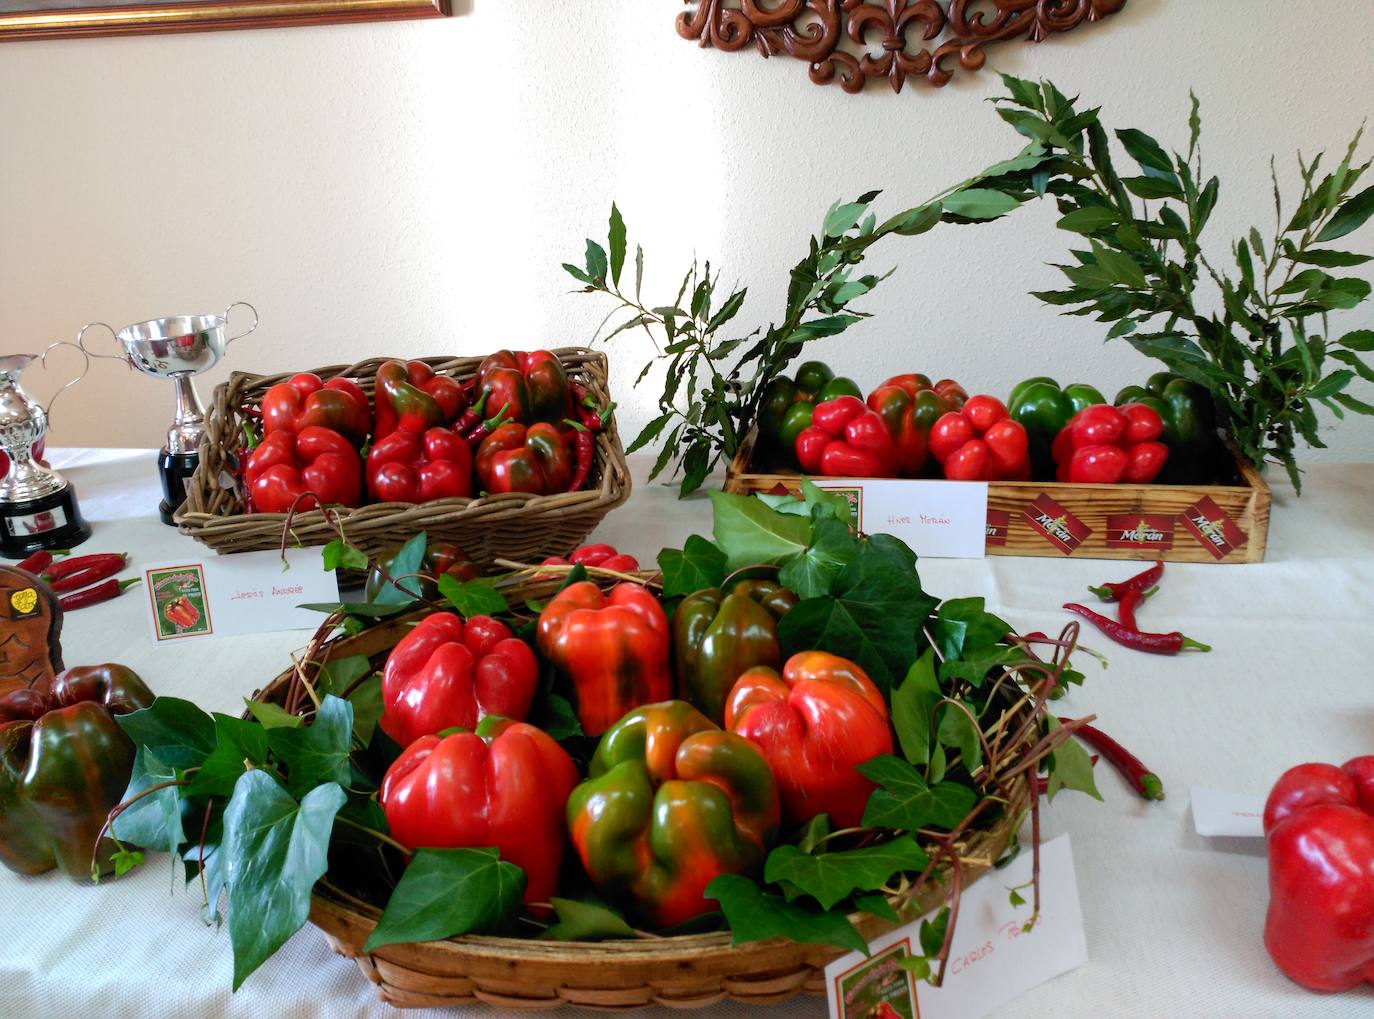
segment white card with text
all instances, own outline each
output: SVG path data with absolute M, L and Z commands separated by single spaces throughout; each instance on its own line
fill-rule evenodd
M 988 487 L 987 483 L 884 479 L 817 479 L 812 480 L 821 489 L 846 495 L 850 500 L 858 529 L 865 533 L 889 533 L 901 539 L 922 558 L 984 558 L 988 524 Z
M 275 550 L 179 560 L 144 567 L 143 577 L 153 639 L 159 643 L 199 637 L 236 635 L 272 631 L 316 628 L 324 617 L 319 612 L 298 608 L 301 604 L 339 602 L 337 579 L 333 571 L 325 571 L 319 548 L 288 549 L 285 554 L 288 566 L 284 570 L 281 555 Z
M 1069 838 L 1067 833 L 1040 847 L 1041 911 L 1030 933 L 1022 929 L 1031 916 L 1031 889 L 1022 888 L 1025 905 L 1012 907 L 1009 890 L 1031 882 L 1032 854 L 1026 850 L 1006 869 L 989 873 L 964 890 L 943 985 L 937 988 L 915 978 L 897 963 L 900 958 L 920 953 L 919 920 L 872 941 L 868 958 L 854 951 L 826 966 L 827 998 L 831 1019 L 978 1019 L 1034 987 L 1087 962 L 1087 949 Z
M 1193 786 L 1189 791 L 1195 831 L 1201 836 L 1263 837 L 1263 824 L 1264 798 L 1246 794 L 1240 794 Z

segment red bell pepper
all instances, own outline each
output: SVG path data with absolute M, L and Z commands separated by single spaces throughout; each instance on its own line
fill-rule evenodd
M 528 426 L 516 423 L 503 424 L 480 442 L 475 461 L 477 475 L 483 489 L 491 493 L 523 492 L 539 495 L 547 495 L 566 491 L 573 476 L 573 464 L 567 441 L 555 426 L 548 423 L 540 422 Z
M 374 441 L 387 437 L 399 429 L 420 434 L 432 428 L 451 425 L 468 404 L 466 393 L 462 385 L 452 378 L 437 374 L 422 361 L 388 360 L 377 369 L 375 389 L 376 421 Z
M 586 735 L 600 736 L 631 709 L 671 698 L 672 679 L 669 667 L 669 625 L 659 600 L 646 588 L 631 582 L 618 583 L 607 595 L 591 581 L 580 581 L 561 590 L 546 604 L 537 621 L 537 641 L 540 652 L 553 663 L 560 677 L 573 687 L 579 720 Z
M 441 612 L 426 617 L 398 642 L 387 658 L 382 681 L 382 729 L 403 748 L 422 736 L 435 735 L 453 726 L 472 729 L 486 716 L 497 715 L 521 721 L 527 716 L 538 682 L 538 663 L 529 645 L 514 636 L 506 624 L 487 616 L 475 616 L 465 622 L 453 613 Z
M 351 380 L 339 376 L 326 383 L 315 373 L 298 373 L 285 382 L 269 387 L 261 401 L 264 436 L 280 431 L 298 433 L 309 427 L 327 428 L 343 435 L 356 445 L 361 444 L 368 435 L 372 423 L 368 399 L 361 387 Z
M 1103 404 L 1089 406 L 1075 414 L 1054 440 L 1050 451 L 1057 466 L 1057 480 L 1075 483 L 1115 484 L 1121 482 L 1139 484 L 1152 482 L 1167 462 L 1169 450 L 1161 440 L 1164 427 L 1163 420 L 1154 409 L 1138 402 L 1117 407 Z
M 930 454 L 943 466 L 946 479 L 970 481 L 1026 480 L 1030 478 L 1029 440 L 1025 428 L 1009 417 L 1006 407 L 994 397 L 980 394 L 969 398 L 960 411 L 945 414 L 932 427 L 929 440 Z
M 969 398 L 967 391 L 956 380 L 944 379 L 933 383 L 927 375 L 920 373 L 905 373 L 888 378 L 879 388 L 894 386 L 900 387 L 914 397 L 923 392 L 932 392 L 939 396 L 949 409 L 959 410 Z
M 856 770 L 857 765 L 893 749 L 885 700 L 862 669 L 851 661 L 825 652 L 812 651 L 795 654 L 784 664 L 782 675 L 762 665 L 745 671 L 736 682 L 726 703 L 725 728 L 750 740 L 760 749 L 776 777 L 788 824 L 802 824 L 821 812 L 829 814 L 836 828 L 859 826 L 873 784 Z
M 578 564 L 622 572 L 632 572 L 640 569 L 640 564 L 635 557 L 627 553 L 621 553 L 613 546 L 606 544 L 594 544 L 577 547 L 568 557 L 553 556 L 545 558 L 540 565 L 549 565 L 570 566 Z
M 1374 982 L 1374 755 L 1351 759 L 1340 768 L 1327 764 L 1302 764 L 1283 773 L 1271 791 L 1263 814 L 1269 863 L 1270 897 L 1264 936 L 1265 947 L 1280 970 L 1302 986 L 1318 991 L 1339 991 Z
M 252 510 L 259 512 L 287 512 L 303 493 L 311 493 L 299 503 L 299 509 L 313 509 L 322 504 L 339 504 L 350 507 L 359 506 L 362 494 L 362 466 L 357 452 L 349 441 L 339 433 L 323 427 L 309 426 L 296 433 L 281 430 L 267 435 L 249 457 L 245 472 L 245 481 L 251 494 Z
M 477 372 L 478 394 L 487 396 L 489 408 L 509 407 L 508 420 L 518 423 L 561 422 L 575 414 L 571 388 L 565 370 L 556 356 L 551 351 L 516 352 L 501 350 L 487 357 L 479 366 Z
M 432 735 L 415 740 L 393 763 L 383 779 L 379 797 L 392 837 L 409 848 L 498 848 L 502 858 L 521 867 L 526 876 L 525 903 L 546 902 L 556 891 L 566 840 L 565 804 L 578 779 L 576 767 L 566 752 L 546 733 L 526 723 L 494 718 L 482 724 L 480 734 L 462 731 L 442 738 Z
M 803 470 L 809 473 L 835 477 L 894 477 L 898 467 L 898 450 L 883 418 L 869 408 L 857 397 L 845 395 L 815 405 L 811 425 L 798 434 L 795 446 L 796 455 Z
M 448 429 L 433 426 L 421 435 L 400 427 L 374 443 L 367 458 L 366 477 L 369 496 L 376 502 L 424 503 L 435 499 L 453 497 L 466 498 L 472 494 L 472 452 L 466 441 Z

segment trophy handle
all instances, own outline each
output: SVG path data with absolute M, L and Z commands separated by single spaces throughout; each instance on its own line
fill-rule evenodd
M 68 346 L 72 347 L 82 354 L 84 365 L 81 373 L 63 386 L 51 397 L 44 413 L 51 417 L 51 410 L 57 399 L 64 392 L 82 380 L 90 370 L 90 355 L 81 344 L 68 341 L 56 341 L 45 348 L 40 360 L 46 370 L 46 357 L 53 348 L 60 346 Z
M 259 323 L 258 313 L 253 305 L 247 302 L 242 301 L 238 301 L 229 305 L 226 309 L 224 317 L 226 324 L 234 308 L 242 306 L 248 309 L 253 314 L 253 323 L 248 329 L 229 338 L 226 342 L 226 346 L 238 339 L 246 336 L 255 331 Z
M 87 357 L 91 357 L 127 361 L 127 357 L 123 355 L 104 355 L 96 353 L 85 347 L 84 336 L 89 329 L 96 327 L 101 327 L 107 330 L 119 344 L 118 336 L 114 329 L 104 322 L 92 322 L 83 327 L 78 334 L 74 345 L 78 347 Z

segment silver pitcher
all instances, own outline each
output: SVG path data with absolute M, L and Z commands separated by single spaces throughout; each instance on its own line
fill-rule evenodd
M 23 390 L 20 379 L 26 367 L 37 360 L 46 367 L 47 353 L 57 346 L 78 346 L 65 342 L 51 345 L 41 354 L 19 354 L 0 356 L 0 446 L 8 460 L 8 470 L 0 481 L 0 555 L 18 558 L 37 550 L 73 547 L 90 537 L 90 528 L 81 515 L 74 491 L 66 478 L 33 459 L 33 447 L 41 441 L 47 430 L 50 412 L 59 395 L 84 377 L 90 361 L 83 350 L 83 372 L 58 390 L 45 408 Z
M 158 509 L 165 523 L 171 524 L 174 511 L 185 500 L 185 486 L 198 464 L 198 447 L 204 431 L 204 411 L 193 382 L 193 376 L 211 369 L 224 355 L 229 344 L 256 331 L 259 320 L 255 307 L 242 300 L 229 305 L 223 315 L 180 315 L 136 323 L 117 330 L 102 322 L 88 323 L 77 335 L 77 344 L 90 356 L 124 361 L 133 369 L 149 376 L 171 380 L 175 387 L 176 411 L 158 462 L 165 497 Z M 104 354 L 91 351 L 83 341 L 88 330 L 99 327 L 108 330 L 123 349 L 123 354 Z M 252 323 L 244 332 L 226 336 L 230 316 L 235 308 L 242 306 L 252 314 Z

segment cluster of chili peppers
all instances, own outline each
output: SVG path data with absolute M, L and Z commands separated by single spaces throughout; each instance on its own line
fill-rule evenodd
M 1079 603 L 1066 603 L 1063 607 L 1091 622 L 1113 641 L 1126 647 L 1155 654 L 1172 655 L 1188 649 L 1206 652 L 1211 650 L 1210 646 L 1190 638 L 1178 631 L 1163 633 L 1141 631 L 1136 624 L 1135 611 L 1142 602 L 1157 590 L 1164 571 L 1163 561 L 1122 582 L 1108 583 L 1089 589 L 1105 601 L 1118 603 L 1118 619 L 1114 620 Z
M 115 575 L 127 564 L 127 555 L 123 553 L 90 554 L 55 560 L 54 553 L 47 550 L 39 550 L 17 564 L 19 568 L 40 577 L 58 596 L 61 609 L 68 611 L 85 607 L 113 599 L 129 587 L 137 583 L 139 578 L 118 579 Z

